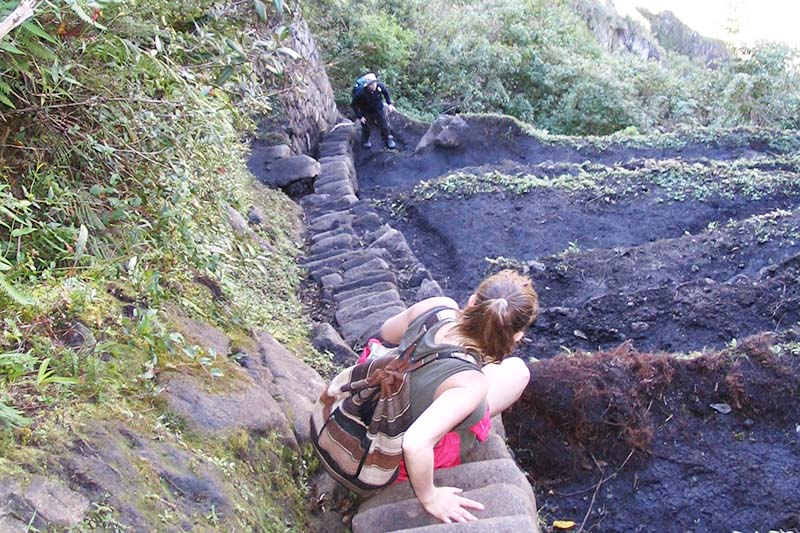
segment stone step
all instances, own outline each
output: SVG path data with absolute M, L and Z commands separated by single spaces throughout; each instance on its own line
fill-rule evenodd
M 386 282 L 396 287 L 398 282 L 395 275 L 392 271 L 386 270 L 374 271 L 366 272 L 361 276 L 354 279 L 349 279 L 343 275 L 344 281 L 338 286 L 334 290 L 337 295 L 340 293 L 346 293 L 354 289 L 368 287 L 381 282 Z
M 356 297 L 368 294 L 377 293 L 392 290 L 396 290 L 396 285 L 389 282 L 380 282 L 369 286 L 357 288 L 352 290 L 336 292 L 334 298 L 337 304 L 340 302 Z
M 394 502 L 360 512 L 352 519 L 352 533 L 381 533 L 441 524 L 439 520 L 427 513 L 415 497 L 401 501 Z M 514 485 L 502 483 L 492 483 L 476 489 L 464 491 L 463 496 L 484 504 L 484 510 L 470 510 L 479 520 L 497 517 L 525 515 L 536 516 L 536 509 L 523 490 Z
M 389 269 L 389 263 L 378 257 L 371 260 L 358 265 L 353 265 L 345 269 L 344 279 L 348 280 L 352 280 L 365 277 L 375 271 L 385 271 Z
M 317 193 L 335 195 L 333 196 L 342 195 L 348 195 L 355 194 L 352 185 L 348 182 L 336 182 L 334 183 L 329 183 L 318 185 L 315 184 L 314 192 Z
M 511 455 L 504 438 L 495 433 L 491 433 L 485 442 L 478 442 L 470 448 L 466 452 L 462 452 L 462 462 L 469 463 L 497 459 L 511 459 Z
M 394 316 L 399 312 L 397 308 L 391 307 L 378 312 L 372 313 L 365 317 L 360 319 L 351 321 L 341 326 L 340 331 L 345 340 L 352 346 L 362 346 L 370 336 L 375 335 L 382 324 L 388 319 Z
M 514 485 L 524 492 L 531 504 L 535 503 L 534 493 L 526 477 L 513 460 L 509 459 L 496 459 L 478 462 L 467 463 L 451 468 L 434 470 L 434 481 L 437 486 L 453 486 L 468 491 L 501 481 L 505 484 Z M 414 497 L 413 491 L 408 481 L 390 486 L 361 504 L 359 511 L 364 511 L 390 503 L 401 501 Z
M 347 176 L 344 172 L 336 171 L 335 172 L 323 173 L 315 179 L 314 185 L 317 186 L 326 185 L 334 183 L 351 183 L 348 174 Z
M 391 310 L 393 311 L 392 316 L 405 310 L 405 307 L 401 302 L 395 303 L 380 303 L 367 307 L 363 307 L 359 305 L 354 305 L 344 308 L 339 308 L 334 315 L 339 324 L 347 324 L 354 321 Z
M 524 515 L 504 516 L 485 519 L 463 523 L 439 524 L 398 530 L 394 533 L 539 533 L 537 518 L 526 514 Z
M 339 301 L 337 305 L 340 309 L 344 309 L 353 305 L 357 305 L 365 307 L 378 304 L 401 303 L 400 293 L 394 288 L 383 292 L 363 294 L 349 299 Z

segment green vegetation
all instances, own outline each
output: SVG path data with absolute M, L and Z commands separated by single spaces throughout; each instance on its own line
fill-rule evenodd
M 594 198 L 612 199 L 661 191 L 660 201 L 706 200 L 714 198 L 741 198 L 757 199 L 777 193 L 800 194 L 800 185 L 796 178 L 800 165 L 800 160 L 794 155 L 782 157 L 767 156 L 729 161 L 715 160 L 688 162 L 678 159 L 633 161 L 623 166 L 608 166 L 588 162 L 577 164 L 566 163 L 538 165 L 535 170 L 509 174 L 496 170 L 484 173 L 457 172 L 437 179 L 420 182 L 411 193 L 415 201 L 423 201 L 442 196 L 466 197 L 487 193 L 505 193 L 521 195 L 537 190 L 555 190 L 573 194 L 586 194 Z
M 629 127 L 649 132 L 678 125 L 728 127 L 748 125 L 794 128 L 800 127 L 800 74 L 797 69 L 798 51 L 771 43 L 736 51 L 733 60 L 712 70 L 679 54 L 665 52 L 663 62 L 644 61 L 634 54 L 605 52 L 571 2 L 542 0 L 458 0 L 325 0 L 302 3 L 329 59 L 329 72 L 343 104 L 348 100 L 352 80 L 366 70 L 375 70 L 386 80 L 404 111 L 423 116 L 450 108 L 473 112 L 497 112 L 511 115 L 553 133 L 604 135 Z
M 310 326 L 296 291 L 303 275 L 295 261 L 299 252 L 297 208 L 281 193 L 256 184 L 244 165 L 248 147 L 243 139 L 256 130 L 252 117 L 276 112 L 269 94 L 288 83 L 285 70 L 298 54 L 283 43 L 289 33 L 277 14 L 283 3 L 158 0 L 39 2 L 35 16 L 0 42 L 0 388 L 0 472 L 36 469 L 40 451 L 67 441 L 69 421 L 130 414 L 154 427 L 161 412 L 157 376 L 162 370 L 179 368 L 203 376 L 211 388 L 224 383 L 230 356 L 189 344 L 169 320 L 175 309 L 245 342 L 253 330 L 268 330 L 290 350 L 324 364 L 308 340 Z M 285 508 L 296 526 L 305 520 L 305 468 L 294 467 L 271 440 L 251 444 L 259 458 L 236 465 L 238 481 L 267 466 L 282 479 L 250 486 L 253 498 L 272 508 L 244 513 L 240 524 L 285 531 Z M 268 214 L 266 223 L 253 228 L 265 246 L 231 229 L 230 211 L 245 215 L 252 205 Z M 113 523 L 113 510 L 98 508 L 88 529 Z M 18 3 L 0 1 L 0 21 Z M 282 460 L 257 466 L 269 449 Z M 220 455 L 234 453 L 227 443 L 214 452 Z M 211 509 L 210 524 L 219 519 Z

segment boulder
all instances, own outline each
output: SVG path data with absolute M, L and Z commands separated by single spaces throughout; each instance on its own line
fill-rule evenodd
M 283 444 L 296 447 L 297 443 L 292 426 L 284 413 L 285 407 L 274 398 L 271 391 L 252 379 L 236 367 L 231 366 L 225 369 L 227 378 L 233 377 L 239 380 L 235 390 L 211 390 L 205 378 L 173 372 L 164 372 L 159 377 L 168 408 L 183 417 L 192 430 L 212 436 L 227 436 L 241 429 L 254 433 L 266 434 L 273 430 L 279 431 Z
M 317 350 L 330 352 L 333 356 L 333 363 L 339 366 L 344 367 L 354 364 L 357 360 L 358 356 L 342 338 L 333 326 L 327 323 L 321 323 L 315 325 L 313 329 L 313 338 L 312 343 Z
M 167 310 L 167 314 L 172 324 L 183 336 L 188 343 L 199 346 L 207 351 L 223 357 L 228 355 L 230 351 L 231 340 L 226 334 L 208 324 L 190 319 L 178 306 L 168 306 Z
M 299 155 L 275 160 L 267 163 L 267 168 L 261 179 L 264 183 L 270 186 L 280 188 L 301 180 L 313 179 L 320 174 L 320 165 L 318 161 L 306 155 Z
M 58 452 L 57 463 L 48 467 L 69 477 L 71 485 L 78 487 L 92 502 L 105 502 L 116 511 L 115 518 L 133 531 L 153 531 L 163 527 L 149 506 L 143 507 L 142 503 L 153 491 L 154 483 L 158 490 L 159 500 L 176 515 L 175 519 L 181 530 L 187 530 L 182 517 L 204 516 L 212 507 L 223 517 L 233 512 L 230 498 L 218 468 L 211 459 L 187 450 L 185 445 L 173 438 L 166 432 L 162 439 L 156 440 L 153 433 L 142 434 L 125 422 L 109 421 L 92 421 L 81 427 L 80 432 L 68 447 Z
M 432 145 L 441 148 L 451 149 L 460 147 L 464 141 L 465 134 L 469 128 L 469 124 L 461 117 L 456 115 L 440 115 L 431 125 L 428 130 L 418 143 L 415 152 L 419 152 L 427 148 Z
M 312 408 L 326 384 L 317 372 L 280 344 L 276 339 L 266 332 L 261 332 L 256 335 L 258 350 L 258 359 L 262 369 L 258 374 L 264 384 L 266 377 L 272 380 L 266 383 L 275 398 L 282 407 L 285 414 L 291 423 L 298 442 L 304 443 L 309 441 L 310 435 L 310 428 L 309 421 Z
M 24 488 L 16 480 L 0 481 L 0 531 L 28 531 L 28 523 L 38 529 L 48 529 L 53 526 L 57 527 L 70 528 L 78 526 L 83 520 L 90 507 L 90 501 L 83 494 L 73 491 L 59 481 L 35 475 Z
M 256 145 L 254 142 L 247 163 L 247 167 L 250 172 L 258 178 L 264 174 L 268 164 L 277 159 L 283 158 L 287 158 L 291 156 L 291 150 L 289 146 L 284 144 L 269 146 Z
M 424 279 L 419 286 L 416 292 L 415 296 L 416 302 L 424 299 L 433 297 L 442 296 L 443 292 L 438 283 L 431 279 Z

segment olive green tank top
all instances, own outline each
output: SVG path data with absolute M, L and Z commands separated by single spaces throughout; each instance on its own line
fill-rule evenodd
M 476 359 L 475 364 L 456 358 L 444 358 L 429 363 L 410 374 L 411 398 L 411 413 L 413 422 L 433 403 L 436 390 L 445 380 L 453 375 L 463 371 L 479 369 L 480 362 Z M 436 312 L 438 320 L 425 334 L 418 342 L 417 353 L 430 353 L 438 351 L 452 351 L 455 346 L 448 344 L 435 344 L 435 335 L 443 325 L 453 321 L 450 317 L 445 316 L 447 309 L 443 309 Z M 485 397 L 472 413 L 453 429 L 462 430 L 470 428 L 484 417 L 486 409 Z M 408 325 L 408 331 L 418 331 L 423 319 L 429 318 L 430 314 L 426 313 Z

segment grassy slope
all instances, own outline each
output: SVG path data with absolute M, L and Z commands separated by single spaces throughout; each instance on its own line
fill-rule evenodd
M 189 344 L 171 325 L 164 310 L 173 304 L 195 319 L 212 324 L 243 344 L 253 329 L 266 329 L 291 350 L 319 365 L 326 364 L 308 343 L 309 325 L 296 292 L 302 275 L 294 260 L 299 251 L 297 209 L 283 194 L 257 185 L 245 167 L 247 146 L 242 139 L 255 128 L 250 116 L 272 112 L 267 92 L 280 84 L 292 52 L 282 51 L 277 16 L 269 12 L 271 27 L 261 21 L 252 3 L 145 1 L 108 3 L 100 10 L 39 6 L 34 34 L 18 29 L 10 41 L 24 54 L 0 52 L 8 98 L 16 109 L 3 108 L 0 156 L 0 251 L 5 289 L 0 291 L 0 472 L 15 475 L 42 469 L 47 450 L 59 450 L 87 420 L 120 418 L 147 434 L 168 433 L 168 438 L 230 467 L 224 475 L 238 479 L 255 494 L 275 494 L 237 514 L 238 526 L 259 524 L 282 531 L 288 520 L 298 526 L 305 522 L 305 462 L 296 456 L 272 465 L 267 455 L 282 452 L 274 440 L 247 444 L 246 436 L 212 444 L 180 431 L 180 424 L 168 424 L 157 398 L 156 373 L 177 365 L 205 375 L 210 387 L 224 378 L 229 354 L 214 354 Z M 261 207 L 268 221 L 256 232 L 274 248 L 270 252 L 230 231 L 228 205 L 245 216 L 251 206 Z M 86 528 L 110 523 L 113 509 L 94 514 Z M 207 287 L 221 291 L 225 298 L 215 300 Z M 104 26 L 95 28 L 85 15 Z

